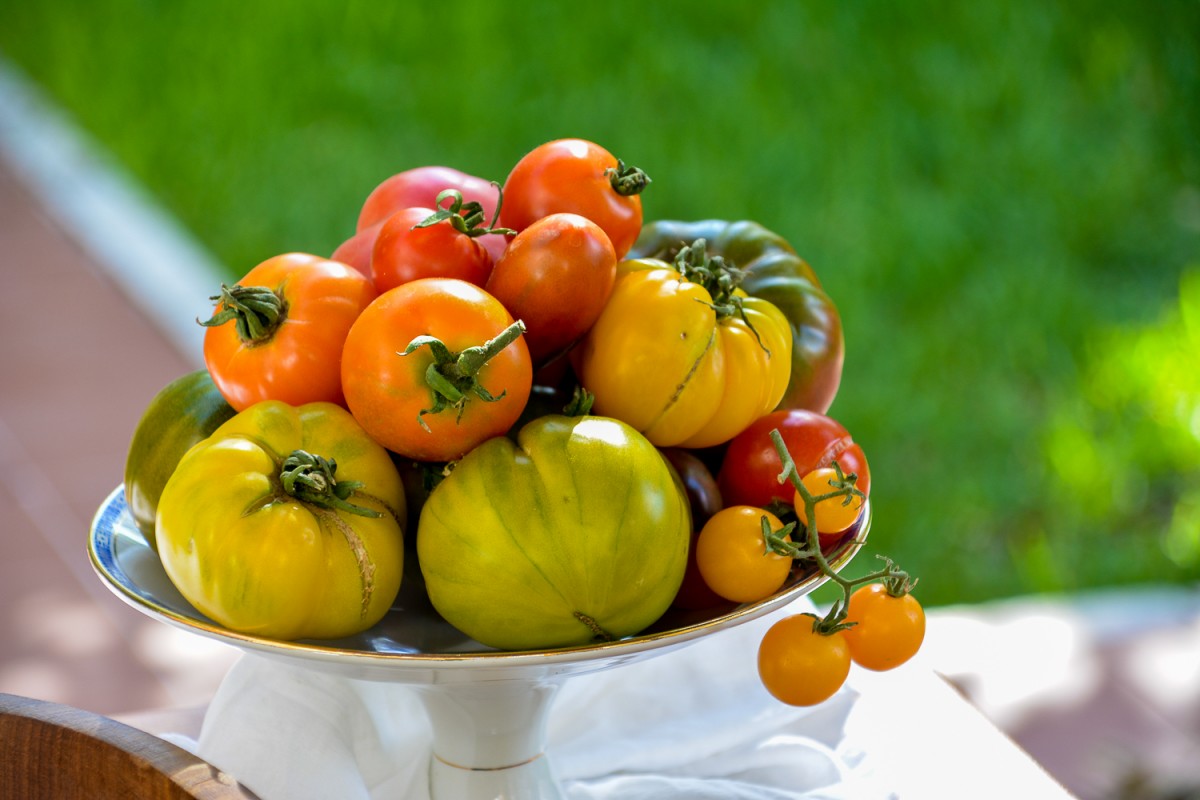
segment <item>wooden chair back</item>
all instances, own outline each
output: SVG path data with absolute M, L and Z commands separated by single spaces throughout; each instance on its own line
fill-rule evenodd
M 257 796 L 215 767 L 178 746 L 140 730 L 100 715 L 68 706 L 35 699 L 0 693 L 0 798 L 32 800 L 257 800 Z

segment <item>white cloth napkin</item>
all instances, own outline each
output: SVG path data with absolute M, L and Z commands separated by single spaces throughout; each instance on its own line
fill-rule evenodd
M 812 610 L 803 597 L 780 611 L 659 656 L 604 671 L 572 677 L 560 688 L 550 714 L 547 754 L 569 800 L 775 800 L 852 798 L 859 800 L 894 797 L 872 770 L 867 755 L 844 737 L 843 724 L 858 695 L 849 685 L 819 707 L 798 710 L 777 702 L 761 687 L 756 670 L 756 647 L 767 627 L 783 615 Z M 231 668 L 208 709 L 195 753 L 228 772 L 266 800 L 427 800 L 431 730 L 418 696 L 406 685 L 344 679 L 246 654 Z

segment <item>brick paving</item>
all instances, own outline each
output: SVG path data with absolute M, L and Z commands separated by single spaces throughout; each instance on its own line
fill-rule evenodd
M 228 648 L 206 643 L 141 616 L 112 595 L 93 573 L 84 548 L 89 522 L 104 497 L 121 482 L 127 446 L 142 409 L 164 384 L 196 367 L 172 347 L 108 277 L 41 208 L 4 162 L 0 162 L 0 267 L 6 303 L 0 319 L 0 691 L 64 702 L 104 714 L 167 706 L 184 707 L 205 702 L 234 655 Z

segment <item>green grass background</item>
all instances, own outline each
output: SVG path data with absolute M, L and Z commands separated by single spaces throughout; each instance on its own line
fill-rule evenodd
M 1200 105 L 1200 4 L 1178 0 L 1142 4 L 1073 0 L 1056 3 L 817 2 L 401 3 L 51 0 L 0 4 L 0 52 L 58 100 L 237 276 L 268 256 L 293 249 L 327 254 L 352 231 L 360 203 L 373 186 L 394 171 L 440 163 L 500 181 L 529 148 L 562 135 L 591 138 L 653 176 L 644 202 L 648 218 L 752 218 L 785 235 L 817 270 L 844 317 L 848 350 L 841 392 L 831 411 L 864 446 L 871 461 L 876 518 L 870 550 L 891 555 L 921 578 L 921 598 L 931 604 L 1139 582 L 1194 582 L 1200 575 Z

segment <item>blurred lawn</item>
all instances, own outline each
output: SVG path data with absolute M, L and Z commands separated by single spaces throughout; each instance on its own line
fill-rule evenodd
M 401 169 L 437 162 L 501 181 L 521 154 L 543 141 L 567 135 L 591 138 L 654 177 L 644 200 L 649 218 L 752 218 L 785 235 L 816 268 L 844 315 L 848 354 L 841 393 L 831 411 L 868 450 L 877 512 L 871 545 L 919 575 L 926 603 L 965 602 L 1018 593 L 1158 580 L 1195 581 L 1200 575 L 1200 278 L 1188 268 L 1200 261 L 1200 5 L 1195 2 L 830 3 L 759 3 L 441 4 L 54 0 L 0 4 L 0 51 L 57 98 L 223 261 L 234 278 L 271 254 L 295 249 L 327 254 L 353 230 L 359 205 L 376 182 Z

